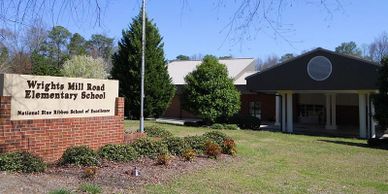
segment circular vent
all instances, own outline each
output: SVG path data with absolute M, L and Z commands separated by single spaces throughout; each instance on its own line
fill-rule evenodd
M 313 80 L 320 81 L 326 80 L 331 74 L 332 72 L 332 65 L 329 59 L 323 56 L 317 56 L 313 58 L 308 62 L 307 69 L 308 74 Z

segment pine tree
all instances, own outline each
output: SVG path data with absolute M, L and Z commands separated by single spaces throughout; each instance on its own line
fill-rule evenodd
M 70 39 L 70 43 L 67 45 L 70 56 L 79 55 L 85 55 L 87 54 L 86 49 L 86 41 L 79 33 L 75 33 Z
M 113 66 L 111 72 L 112 78 L 119 80 L 119 95 L 125 97 L 125 111 L 130 117 L 139 118 L 140 108 L 140 82 L 142 33 L 142 12 L 140 12 L 138 16 L 134 18 L 128 30 L 123 30 L 122 34 L 123 36 L 118 45 L 118 51 L 113 56 Z M 172 84 L 172 82 L 167 70 L 166 59 L 165 61 L 162 39 L 155 24 L 146 17 L 146 40 L 145 63 L 145 73 L 144 82 L 145 84 L 144 117 L 158 117 L 162 115 L 169 104 L 175 92 L 175 88 Z

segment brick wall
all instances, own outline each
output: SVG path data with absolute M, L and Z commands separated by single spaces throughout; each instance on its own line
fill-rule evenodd
M 242 115 L 249 115 L 249 102 L 253 102 L 253 101 L 262 103 L 261 104 L 262 114 L 262 120 L 265 121 L 274 121 L 275 119 L 275 95 L 265 94 L 241 94 L 240 97 L 241 104 L 241 108 L 239 114 Z M 163 116 L 164 117 L 169 118 L 167 117 L 176 118 L 198 118 L 193 114 L 189 112 L 183 110 L 181 104 L 181 96 L 179 95 L 175 95 L 171 103 Z
M 252 102 L 260 102 L 261 106 L 261 116 L 262 121 L 274 121 L 275 119 L 275 95 L 265 94 L 241 94 L 240 97 L 241 104 L 240 115 L 249 115 L 249 103 Z
M 22 120 L 10 121 L 11 103 L 11 97 L 7 96 L 0 96 L 0 152 L 23 151 L 27 151 L 41 157 L 45 160 L 49 162 L 55 161 L 61 157 L 64 150 L 70 146 L 81 145 L 87 145 L 95 150 L 104 145 L 110 143 L 124 143 L 124 98 L 116 98 L 115 116 L 98 117 L 76 118 L 52 119 Z
M 181 100 L 182 96 L 181 94 L 176 94 L 173 98 L 170 104 L 167 108 L 163 116 L 163 117 L 170 118 L 186 118 L 198 118 L 198 117 L 194 115 L 194 114 L 184 110 L 183 109 Z

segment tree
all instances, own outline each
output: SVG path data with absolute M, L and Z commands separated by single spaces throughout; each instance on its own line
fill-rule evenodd
M 282 56 L 281 57 L 279 61 L 280 63 L 281 61 L 281 63 L 293 58 L 294 58 L 294 55 L 291 53 L 287 53 Z
M 87 54 L 86 49 L 86 41 L 79 33 L 75 33 L 71 38 L 68 47 L 69 52 L 70 56 L 79 55 L 83 55 Z
M 350 55 L 358 57 L 362 57 L 362 52 L 360 48 L 358 48 L 357 44 L 353 41 L 349 41 L 351 42 L 344 42 L 340 45 L 335 48 L 335 52 L 342 54 Z
M 379 93 L 374 96 L 375 115 L 374 117 L 378 122 L 380 126 L 383 130 L 387 129 L 388 125 L 388 57 L 384 57 L 381 62 L 381 66 L 379 70 L 378 87 L 379 85 Z
M 43 51 L 45 51 L 47 56 L 48 56 L 53 60 L 54 60 L 58 67 L 60 67 L 64 60 L 66 60 L 67 54 L 68 56 L 67 45 L 68 45 L 71 34 L 65 27 L 59 26 L 54 26 L 48 33 L 48 39 L 47 41 L 44 45 Z
M 89 56 L 83 56 L 85 55 L 77 56 L 78 55 L 74 56 L 69 60 L 68 60 L 64 63 L 63 68 L 61 71 L 62 75 L 66 76 L 67 77 L 74 77 L 91 78 L 106 79 L 108 74 L 105 70 L 105 63 L 103 59 L 101 58 L 97 58 L 95 59 Z
M 226 66 L 223 64 L 219 63 L 216 57 L 208 55 L 204 57 L 202 63 L 192 72 L 188 74 L 185 78 L 186 85 L 184 86 L 183 93 L 184 108 L 189 111 L 200 116 L 205 122 L 212 123 L 218 118 L 224 116 L 228 117 L 239 111 L 240 105 L 240 94 L 233 84 L 233 80 L 229 78 L 228 72 Z
M 111 60 L 112 51 L 113 47 L 113 38 L 110 38 L 106 36 L 99 34 L 93 34 L 91 37 L 91 38 L 87 43 L 88 48 L 89 52 L 90 55 L 96 58 L 99 57 L 103 58 L 104 60 L 109 61 Z
M 191 60 L 190 59 L 190 57 L 185 55 L 178 55 L 176 58 L 176 60 L 183 61 Z
M 45 42 L 48 38 L 48 31 L 42 21 L 36 20 L 32 25 L 27 28 L 25 34 L 26 34 L 25 39 L 24 41 L 28 48 L 30 53 L 32 54 L 35 51 L 39 51 L 42 47 Z
M 9 55 L 8 50 L 5 46 L 1 46 L 0 51 L 0 73 L 6 73 L 10 67 L 9 63 L 8 59 L 9 61 Z
M 43 75 L 56 76 L 61 76 L 60 69 L 52 59 L 48 57 L 44 56 L 40 54 L 36 51 L 34 51 L 31 55 L 32 70 L 32 74 L 35 75 Z
M 18 74 L 31 74 L 32 70 L 32 66 L 29 54 L 24 52 L 17 52 L 12 55 L 10 61 L 11 66 L 10 68 L 10 72 Z
M 369 49 L 369 54 L 371 59 L 376 62 L 380 61 L 386 56 L 388 56 L 388 34 L 385 32 L 384 32 L 380 35 L 370 44 Z
M 118 51 L 112 56 L 113 66 L 111 72 L 111 77 L 120 81 L 119 90 L 120 96 L 125 97 L 126 111 L 130 117 L 139 118 L 140 108 L 140 86 L 141 52 L 142 28 L 142 12 L 134 18 L 128 30 L 123 30 L 122 34 L 123 36 L 118 44 Z M 165 61 L 162 39 L 155 24 L 146 17 L 146 44 L 144 88 L 145 92 L 144 107 L 144 117 L 159 117 L 166 109 L 175 93 L 175 88 L 172 84 L 172 82 L 167 70 L 166 59 Z
M 268 56 L 265 61 L 263 61 L 260 59 L 258 59 L 258 70 L 262 71 L 275 65 L 278 64 L 279 60 L 279 57 L 275 55 L 271 55 L 273 56 Z

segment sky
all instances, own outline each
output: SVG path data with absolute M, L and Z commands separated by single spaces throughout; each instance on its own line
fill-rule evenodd
M 292 53 L 297 55 L 304 51 L 320 47 L 332 50 L 343 42 L 354 41 L 361 47 L 371 43 L 374 39 L 384 31 L 388 32 L 388 0 L 338 0 L 339 4 L 334 0 L 328 0 L 327 7 L 319 3 L 321 0 L 305 0 L 289 1 L 293 4 L 284 3 L 281 9 L 269 10 L 267 17 L 276 21 L 274 29 L 263 20 L 254 20 L 245 31 L 239 31 L 229 26 L 239 6 L 241 1 L 201 0 L 147 0 L 147 13 L 157 26 L 164 41 L 165 54 L 167 59 L 172 59 L 181 54 L 190 56 L 211 54 L 218 56 L 223 56 L 265 58 L 272 55 L 280 56 L 286 53 Z M 73 20 L 67 12 L 54 22 L 49 19 L 45 22 L 51 25 L 63 25 L 73 33 L 78 32 L 88 39 L 91 34 L 102 33 L 114 38 L 116 42 L 120 40 L 122 30 L 128 28 L 132 18 L 138 14 L 141 4 L 141 0 L 111 0 L 102 7 L 103 12 L 101 24 L 97 25 L 90 21 Z M 271 1 L 263 1 L 267 3 Z

